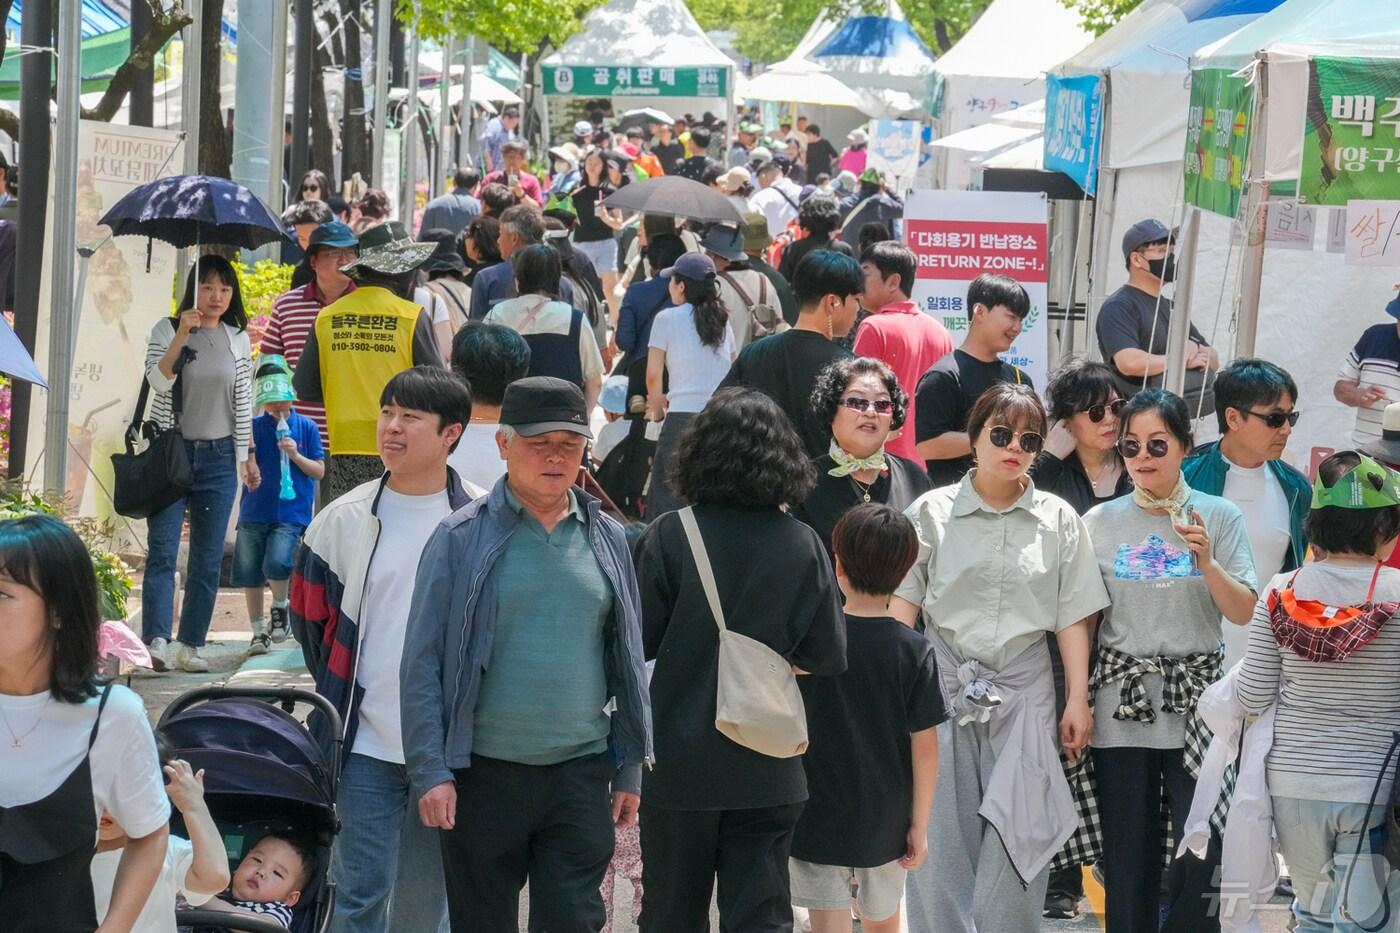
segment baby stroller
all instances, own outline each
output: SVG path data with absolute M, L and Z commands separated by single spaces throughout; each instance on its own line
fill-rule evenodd
M 165 710 L 158 724 L 172 746 L 174 755 L 187 761 L 195 772 L 204 769 L 205 800 L 223 838 L 232 871 L 262 836 L 271 831 L 289 832 L 315 842 L 317 865 L 294 910 L 291 933 L 325 933 L 329 928 L 335 892 L 329 874 L 331 844 L 338 827 L 335 805 L 341 748 L 339 716 L 329 702 L 313 692 L 291 688 L 204 687 L 184 693 Z M 276 921 L 198 909 L 176 911 L 177 923 L 182 927 L 262 933 L 287 933 Z M 325 718 L 335 739 L 327 752 L 292 714 L 298 704 L 309 706 Z M 174 811 L 171 832 L 185 836 L 181 815 Z

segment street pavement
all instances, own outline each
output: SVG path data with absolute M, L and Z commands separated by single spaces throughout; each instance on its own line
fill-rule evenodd
M 164 709 L 177 697 L 197 687 L 222 684 L 249 686 L 294 686 L 312 689 L 312 682 L 304 666 L 299 647 L 293 639 L 274 647 L 265 655 L 249 657 L 246 652 L 251 634 L 241 592 L 225 589 L 219 592 L 206 648 L 201 653 L 210 663 L 211 671 L 199 674 L 172 671 L 161 674 L 139 670 L 124 681 L 142 697 L 153 726 Z M 1090 877 L 1078 920 L 1043 920 L 1042 930 L 1046 933 L 1099 930 L 1103 928 L 1095 909 L 1102 906 L 1102 892 Z M 615 890 L 614 932 L 633 933 L 637 929 L 631 918 L 632 890 L 629 882 L 619 877 Z M 1261 912 L 1260 933 L 1284 933 L 1288 928 L 1287 900 L 1277 897 L 1269 910 Z M 521 931 L 526 930 L 528 891 L 522 894 Z M 794 933 L 808 933 L 810 928 L 800 910 Z M 712 929 L 718 929 L 718 915 L 712 904 L 711 915 Z

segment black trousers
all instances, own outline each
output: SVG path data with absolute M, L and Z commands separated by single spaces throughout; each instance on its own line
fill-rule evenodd
M 615 771 L 615 756 L 606 752 L 550 766 L 529 766 L 473 755 L 471 768 L 455 771 L 457 800 L 455 828 L 441 834 L 450 921 L 453 933 L 518 933 L 519 895 L 525 883 L 529 882 L 529 930 L 533 933 L 598 933 L 607 919 L 599 888 L 614 849 L 610 783 Z
M 639 925 L 641 933 L 708 933 L 710 897 L 718 878 L 718 903 L 721 933 L 790 933 L 793 925 L 788 866 L 792 835 L 804 804 L 726 811 L 681 811 L 648 806 L 644 795 L 640 819 L 643 862 L 643 902 Z
M 1182 749 L 1133 748 L 1092 749 L 1098 784 L 1099 810 L 1104 837 L 1103 870 L 1105 891 L 1106 933 L 1158 933 L 1161 904 L 1162 845 L 1159 802 L 1164 788 L 1170 808 L 1174 845 L 1180 845 L 1196 784 L 1184 768 Z M 1188 854 L 1171 862 L 1166 888 L 1166 916 L 1160 927 L 1161 933 L 1216 933 L 1220 930 L 1218 870 L 1220 862 L 1220 841 L 1213 837 L 1204 861 Z

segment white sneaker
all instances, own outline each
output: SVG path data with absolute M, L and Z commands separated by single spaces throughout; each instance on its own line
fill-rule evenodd
M 168 658 L 169 644 L 165 638 L 156 637 L 150 642 L 148 649 L 151 656 L 152 669 L 157 672 L 164 672 L 169 670 Z
M 208 672 L 210 668 L 208 662 L 199 656 L 197 649 L 182 642 L 177 642 L 171 666 L 184 672 L 199 673 Z

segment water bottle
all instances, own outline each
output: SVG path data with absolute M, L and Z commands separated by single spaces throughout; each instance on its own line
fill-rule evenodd
M 281 450 L 281 481 L 279 498 L 285 502 L 296 498 L 296 492 L 293 484 L 289 454 L 286 450 Z M 286 417 L 279 417 L 276 437 L 279 442 L 283 439 L 291 436 Z

